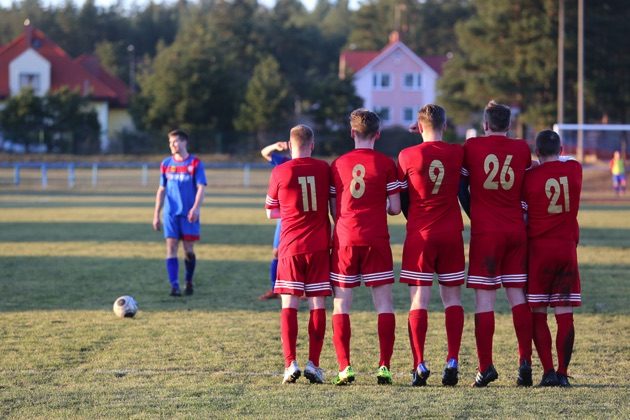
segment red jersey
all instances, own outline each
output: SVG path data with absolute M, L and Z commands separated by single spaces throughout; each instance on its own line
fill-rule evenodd
M 389 234 L 387 226 L 387 213 L 386 208 L 388 195 L 392 195 L 398 193 L 400 189 L 396 173 L 396 166 L 393 160 L 382 153 L 369 149 L 356 149 L 345 154 L 334 161 L 331 166 L 331 185 L 330 189 L 331 197 L 336 197 L 336 221 L 333 239 L 335 246 L 356 246 L 389 243 Z
M 401 190 L 409 190 L 409 206 L 407 228 L 409 232 L 429 231 L 433 232 L 454 231 L 461 231 L 463 227 L 461 212 L 457 198 L 464 152 L 460 145 L 446 143 L 442 141 L 431 141 L 407 148 L 401 151 L 398 158 L 398 178 L 401 184 Z
M 504 136 L 490 135 L 492 136 L 469 138 L 464 145 L 464 161 L 461 174 L 469 177 L 471 204 L 470 212 L 472 232 L 503 232 L 524 229 L 524 223 L 521 202 L 522 187 L 525 171 L 531 164 L 531 153 L 529 147 L 525 141 L 520 139 L 512 139 Z
M 283 258 L 293 255 L 314 252 L 328 249 L 330 242 L 330 222 L 328 210 L 330 175 L 329 165 L 324 161 L 308 157 L 294 159 L 274 168 L 271 173 L 265 208 L 270 209 L 279 208 L 282 222 L 279 250 L 279 256 Z
M 582 183 L 582 166 L 575 160 L 571 159 L 564 161 L 550 161 L 531 169 L 526 172 L 523 192 L 523 199 L 526 205 L 528 216 L 527 234 L 529 238 L 566 239 L 577 243 L 579 238 L 579 229 L 577 219 Z

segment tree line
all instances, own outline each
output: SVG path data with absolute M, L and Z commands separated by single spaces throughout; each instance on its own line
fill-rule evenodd
M 449 55 L 439 86 L 439 103 L 446 107 L 452 123 L 477 124 L 484 104 L 492 97 L 517 109 L 519 125 L 535 130 L 550 126 L 556 119 L 557 38 L 558 2 L 565 1 L 566 17 L 565 79 L 566 122 L 576 113 L 577 0 L 367 0 L 351 11 L 347 0 L 318 0 L 312 11 L 297 0 L 279 0 L 270 9 L 253 0 L 210 0 L 162 2 L 124 8 L 123 2 L 104 8 L 89 0 L 78 6 L 70 0 L 61 6 L 46 5 L 41 0 L 22 0 L 0 10 L 0 45 L 20 35 L 25 17 L 74 57 L 84 53 L 97 55 L 104 66 L 134 88 L 130 110 L 139 132 L 122 135 L 118 145 L 122 152 L 148 152 L 162 146 L 164 133 L 174 127 L 186 128 L 199 143 L 198 151 L 236 153 L 255 150 L 263 143 L 278 140 L 296 120 L 310 120 L 323 142 L 323 152 L 337 153 L 350 146 L 339 140 L 347 137 L 346 119 L 350 110 L 361 105 L 350 79 L 338 79 L 338 60 L 341 49 L 378 50 L 386 45 L 390 31 L 398 29 L 404 42 L 419 55 Z M 628 123 L 630 118 L 630 42 L 622 30 L 630 15 L 625 0 L 586 0 L 585 31 L 585 89 L 586 121 Z M 403 130 L 393 130 L 389 137 L 403 143 L 413 141 Z

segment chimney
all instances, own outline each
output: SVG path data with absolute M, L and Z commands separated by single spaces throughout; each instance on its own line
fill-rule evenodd
M 24 22 L 24 30 L 26 41 L 26 45 L 30 48 L 32 44 L 32 35 L 33 29 L 31 24 L 30 19 L 26 18 Z
M 400 41 L 400 35 L 398 31 L 392 31 L 389 36 L 389 43 L 392 44 Z

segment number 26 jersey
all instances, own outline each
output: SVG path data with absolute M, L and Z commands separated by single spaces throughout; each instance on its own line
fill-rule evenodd
M 393 160 L 387 156 L 371 149 L 355 149 L 343 155 L 334 161 L 331 166 L 331 184 L 330 193 L 332 198 L 336 198 L 336 218 L 333 239 L 333 246 L 372 246 L 380 244 L 389 244 L 389 234 L 387 226 L 387 196 L 399 193 L 396 166 Z
M 492 232 L 504 232 L 524 229 L 523 211 L 521 205 L 521 198 L 523 182 L 525 171 L 531 164 L 531 154 L 528 144 L 523 140 L 497 135 L 492 135 L 484 137 L 469 138 L 464 145 L 464 161 L 461 174 L 469 177 L 471 209 L 471 233 Z

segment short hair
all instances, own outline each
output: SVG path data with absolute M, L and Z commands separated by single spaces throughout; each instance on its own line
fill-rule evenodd
M 188 141 L 189 137 L 189 135 L 184 131 L 180 129 L 176 129 L 171 131 L 168 133 L 168 138 L 175 137 L 176 137 L 181 141 Z
M 380 129 L 380 119 L 377 114 L 364 108 L 359 108 L 351 112 L 349 119 L 351 128 L 362 137 L 371 137 L 377 134 Z
M 290 130 L 290 139 L 295 142 L 298 147 L 302 148 L 314 142 L 314 134 L 312 129 L 308 126 L 303 124 L 299 124 L 294 127 Z
M 511 112 L 509 107 L 491 100 L 487 105 L 484 111 L 484 115 L 485 119 L 488 123 L 490 131 L 495 132 L 506 132 L 509 130 L 511 117 Z
M 435 130 L 441 130 L 446 122 L 446 110 L 438 105 L 432 104 L 427 104 L 418 111 L 418 121 L 424 126 L 430 127 Z
M 561 140 L 559 134 L 552 130 L 543 130 L 537 134 L 536 139 L 536 145 L 537 151 L 540 156 L 546 157 L 550 156 L 559 155 L 561 150 Z

